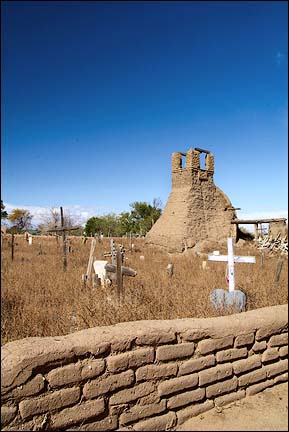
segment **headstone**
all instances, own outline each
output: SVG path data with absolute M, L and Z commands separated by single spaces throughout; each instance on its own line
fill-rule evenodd
M 170 262 L 167 266 L 166 271 L 167 269 L 167 274 L 171 277 L 173 275 L 174 271 L 174 265 L 171 263 Z
M 241 312 L 245 311 L 246 305 L 246 295 L 240 290 L 236 290 L 229 292 L 223 289 L 216 289 L 211 292 L 210 300 L 215 309 L 219 310 L 228 308 L 233 307 L 237 312 Z
M 97 260 L 93 262 L 93 266 L 95 273 L 100 280 L 103 287 L 107 285 L 109 281 L 105 267 L 108 262 L 109 261 L 103 260 Z
M 28 239 L 28 244 L 31 245 L 32 245 L 33 239 L 32 241 L 32 236 L 29 236 Z

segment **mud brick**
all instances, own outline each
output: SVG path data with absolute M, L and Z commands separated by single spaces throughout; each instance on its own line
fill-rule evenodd
M 267 373 L 267 377 L 270 378 L 271 378 L 277 375 L 288 371 L 288 359 L 284 359 L 286 360 L 280 360 L 279 362 L 271 364 L 269 364 L 265 366 Z
M 120 423 L 122 424 L 126 424 L 148 417 L 150 417 L 155 414 L 158 414 L 166 410 L 166 403 L 163 399 L 159 403 L 155 403 L 146 405 L 137 405 L 131 408 L 120 415 Z
M 289 381 L 288 380 L 288 372 L 286 373 L 284 373 L 275 377 L 274 380 L 274 385 L 280 383 Z
M 248 348 L 242 348 L 240 349 L 235 348 L 231 349 L 222 351 L 216 353 L 216 358 L 218 363 L 226 362 L 235 360 L 237 359 L 246 357 L 248 352 L 247 349 Z
M 15 406 L 1 406 L 1 425 L 3 426 L 11 422 L 16 415 L 17 411 L 17 407 Z
M 261 352 L 265 350 L 266 350 L 267 346 L 267 345 L 266 341 L 262 341 L 260 342 L 255 342 L 255 343 L 252 348 L 253 352 L 258 353 L 256 352 Z
M 119 372 L 123 370 L 132 368 L 133 367 L 139 367 L 149 363 L 153 363 L 154 359 L 154 348 L 145 348 L 113 356 L 109 356 L 107 359 L 107 369 L 112 372 Z
M 194 343 L 183 343 L 176 345 L 172 345 L 162 346 L 156 349 L 156 360 L 161 361 L 176 359 L 187 357 L 192 355 L 194 351 L 194 347 L 195 347 Z
M 202 386 L 207 384 L 213 382 L 223 379 L 223 378 L 232 376 L 233 372 L 233 370 L 232 366 L 229 362 L 228 364 L 221 365 L 201 371 L 199 373 L 199 385 Z
M 94 418 L 98 415 L 104 412 L 105 407 L 103 399 L 94 399 L 77 405 L 71 408 L 67 408 L 51 416 L 51 423 L 50 427 L 52 430 L 67 427 L 76 423 L 85 421 L 91 418 Z
M 28 397 L 26 396 L 37 395 L 44 387 L 44 382 L 45 380 L 43 376 L 44 375 L 38 374 L 36 376 L 29 381 L 23 385 L 17 387 L 11 392 L 10 396 L 11 396 L 16 399 L 23 398 Z
M 83 424 L 81 426 L 81 431 L 110 431 L 115 430 L 117 429 L 118 421 L 117 416 L 110 416 L 98 421 L 96 421 L 91 423 Z M 77 426 L 73 428 L 66 429 L 67 432 L 70 431 L 79 431 L 80 427 L 78 426 Z
M 182 406 L 190 404 L 194 402 L 200 401 L 204 399 L 206 392 L 205 394 L 205 389 L 199 388 L 198 389 L 182 393 L 179 393 L 179 394 L 168 399 L 167 406 L 169 409 L 173 409 Z
M 279 334 L 280 332 L 280 328 L 277 324 L 276 327 L 272 326 L 264 326 L 264 327 L 257 330 L 255 338 L 257 341 L 265 339 L 273 335 Z
M 166 380 L 159 384 L 158 389 L 158 393 L 161 397 L 162 396 L 181 391 L 185 389 L 190 388 L 197 386 L 198 382 L 198 374 L 191 374 L 193 375 L 188 375 L 175 378 L 168 380 Z
M 214 366 L 216 362 L 215 358 L 214 354 L 202 357 L 195 359 L 191 359 L 186 361 L 179 367 L 179 371 L 178 375 L 183 375 L 198 371 L 209 367 L 210 366 Z
M 250 333 L 248 334 L 240 335 L 236 337 L 235 341 L 235 345 L 234 345 L 236 348 L 241 347 L 248 346 L 246 345 L 251 345 L 254 341 L 254 333 Z
M 136 385 L 132 388 L 123 390 L 118 392 L 114 394 L 110 397 L 110 405 L 123 404 L 136 400 L 151 393 L 156 390 L 155 389 L 155 384 L 151 382 L 146 382 Z
M 158 331 L 150 333 L 141 335 L 136 338 L 135 343 L 138 345 L 159 345 L 171 342 L 175 342 L 176 340 L 176 336 L 174 332 Z
M 214 403 L 212 400 L 208 400 L 203 403 L 197 404 L 194 405 L 181 410 L 177 411 L 177 418 L 178 422 L 177 424 L 179 425 L 183 423 L 187 420 L 211 409 L 214 407 Z
M 279 356 L 282 358 L 288 356 L 288 346 L 283 346 L 279 348 Z
M 221 407 L 236 401 L 241 399 L 245 397 L 246 393 L 245 394 L 245 390 L 239 390 L 239 391 L 231 393 L 215 398 L 215 400 L 214 401 L 216 406 Z
M 254 395 L 259 392 L 263 391 L 265 389 L 274 385 L 274 382 L 272 378 L 271 380 L 267 380 L 263 382 L 247 387 L 246 391 L 246 395 L 249 396 Z
M 211 385 L 206 388 L 206 394 L 207 398 L 210 398 L 234 391 L 237 387 L 238 380 L 237 377 L 232 377 L 234 378 L 225 381 L 219 382 L 215 384 Z
M 19 405 L 20 414 L 23 420 L 24 419 L 34 415 L 52 411 L 55 409 L 59 409 L 78 402 L 80 395 L 80 390 L 77 386 L 72 388 L 63 389 L 41 396 L 21 401 Z
M 227 337 L 215 339 L 209 339 L 203 340 L 198 343 L 198 348 L 199 352 L 203 355 L 214 352 L 214 351 L 221 350 L 221 349 L 233 347 L 233 340 L 234 340 L 233 336 L 227 336 Z
M 271 362 L 269 361 L 275 360 L 279 358 L 279 352 L 277 348 L 268 348 L 267 350 L 263 352 L 262 357 L 262 363 Z
M 176 423 L 176 414 L 172 412 L 167 413 L 167 414 L 155 417 L 145 420 L 142 421 L 133 425 L 133 430 L 138 431 L 161 431 L 170 430 Z
M 88 378 L 93 378 L 99 375 L 104 371 L 105 367 L 105 365 L 104 360 L 98 359 L 94 359 L 96 360 L 90 360 L 86 363 L 82 363 L 81 374 L 81 380 L 90 379 Z
M 261 366 L 261 359 L 260 355 L 257 354 L 247 358 L 233 363 L 233 369 L 235 374 L 240 374 L 243 372 L 257 368 Z
M 263 380 L 266 380 L 267 377 L 265 368 L 261 368 L 247 374 L 243 375 L 238 378 L 238 383 L 240 387 L 246 386 Z
M 122 373 L 99 378 L 100 379 L 93 380 L 85 384 L 83 388 L 83 394 L 86 399 L 88 399 L 103 395 L 107 393 L 115 390 L 121 388 L 130 386 L 134 381 L 134 373 L 131 369 Z
M 288 345 L 288 333 L 283 333 L 283 334 L 271 336 L 270 340 L 269 341 L 269 346 L 276 347 L 274 346 L 279 346 Z
M 62 386 L 68 384 L 77 382 L 81 381 L 81 363 L 79 362 L 77 363 L 71 364 L 51 370 L 47 375 L 46 378 L 51 388 Z
M 136 372 L 136 380 L 139 381 L 149 380 L 166 377 L 172 376 L 176 376 L 177 372 L 177 366 L 174 362 L 173 364 L 148 365 L 146 366 L 140 367 Z

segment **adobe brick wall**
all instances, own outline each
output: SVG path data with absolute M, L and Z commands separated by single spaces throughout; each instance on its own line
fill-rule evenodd
M 288 380 L 288 305 L 281 305 L 224 317 L 205 319 L 184 319 L 161 321 L 143 321 L 124 323 L 107 327 L 97 327 L 60 337 L 30 338 L 8 343 L 2 347 L 1 414 L 2 430 L 136 430 L 169 430 L 190 418 L 216 406 L 222 406 Z
M 147 234 L 145 243 L 158 246 L 170 252 L 181 252 L 186 248 L 192 248 L 199 242 L 206 239 L 214 241 L 225 239 L 230 236 L 236 237 L 236 225 L 231 225 L 231 220 L 237 217 L 232 204 L 227 196 L 214 183 L 214 157 L 212 153 L 206 154 L 205 165 L 204 169 L 200 169 L 200 152 L 195 149 L 190 149 L 186 154 L 186 166 L 182 167 L 182 154 L 178 152 L 172 154 L 172 189 L 166 205 L 162 214 Z

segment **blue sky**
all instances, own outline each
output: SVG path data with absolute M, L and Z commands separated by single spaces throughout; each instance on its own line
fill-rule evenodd
M 287 216 L 288 200 L 288 2 L 226 2 L 98 2 L 74 1 L 32 2 L 2 1 L 2 109 L 1 196 L 8 211 L 17 207 L 30 209 L 36 219 L 43 209 L 62 206 L 83 217 L 130 210 L 129 204 L 135 201 L 151 201 L 159 197 L 165 205 L 171 189 L 171 153 L 197 147 L 209 149 L 215 156 L 215 182 L 229 197 L 234 206 L 241 207 L 238 217 Z

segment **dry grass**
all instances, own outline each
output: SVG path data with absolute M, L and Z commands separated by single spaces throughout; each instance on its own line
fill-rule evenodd
M 118 307 L 115 296 L 116 289 L 114 285 L 106 289 L 99 287 L 84 287 L 81 278 L 86 271 L 90 248 L 91 239 L 84 245 L 79 237 L 71 237 L 73 252 L 68 255 L 68 272 L 62 272 L 62 241 L 56 242 L 55 237 L 34 238 L 33 245 L 29 246 L 22 235 L 16 236 L 14 259 L 11 262 L 10 238 L 8 234 L 2 245 L 1 289 L 1 329 L 2 343 L 27 337 L 64 335 L 77 330 L 128 321 L 156 319 L 170 319 L 190 317 L 210 317 L 218 314 L 212 307 L 209 300 L 210 292 L 215 288 L 226 288 L 225 275 L 226 264 L 221 262 L 209 262 L 208 269 L 202 270 L 202 258 L 192 256 L 189 252 L 181 255 L 170 255 L 156 249 L 145 247 L 143 238 L 134 240 L 136 250 L 132 255 L 127 251 L 125 264 L 139 272 L 135 278 L 124 277 L 125 301 Z M 288 303 L 288 285 L 287 281 L 288 265 L 287 259 L 283 257 L 283 266 L 279 282 L 274 282 L 278 257 L 265 257 L 265 265 L 261 268 L 260 252 L 250 245 L 242 248 L 235 248 L 235 253 L 256 256 L 256 264 L 237 264 L 235 272 L 236 280 L 236 287 L 241 289 L 247 294 L 247 310 Z M 103 252 L 110 250 L 109 239 L 104 239 L 103 243 L 96 243 L 95 259 L 103 259 Z M 167 263 L 174 263 L 174 275 L 170 278 L 166 272 Z M 128 251 L 128 239 L 116 239 L 116 243 L 123 243 Z M 43 254 L 38 256 L 39 241 L 41 241 Z M 219 251 L 226 254 L 226 245 Z M 144 260 L 140 260 L 140 255 L 145 256 Z

